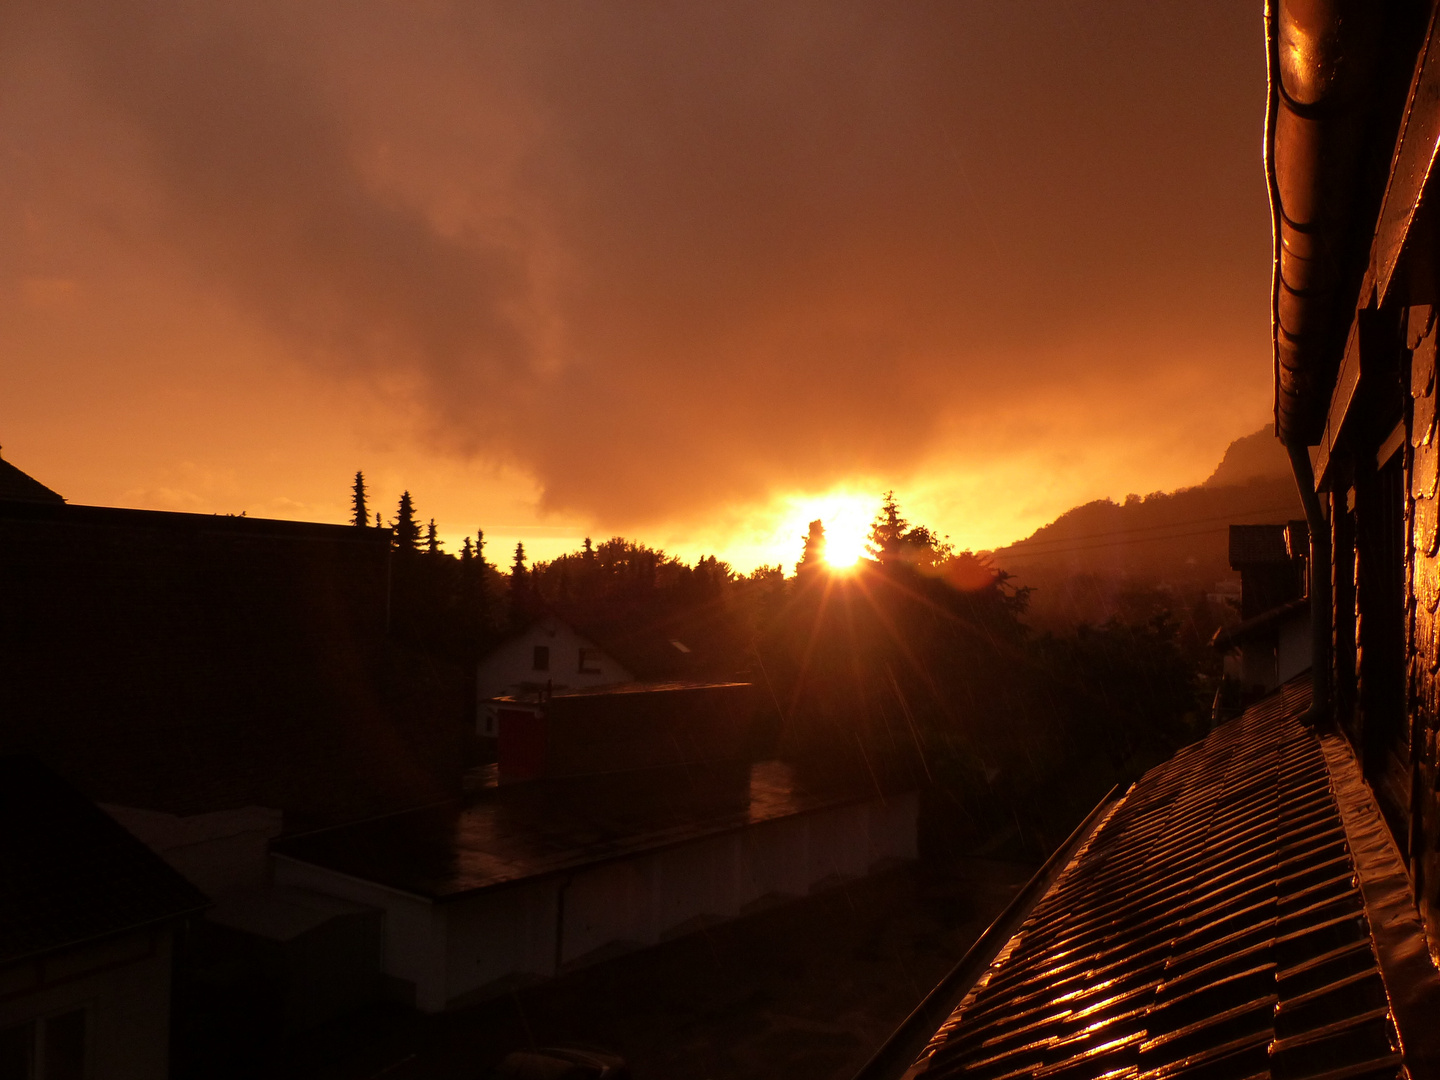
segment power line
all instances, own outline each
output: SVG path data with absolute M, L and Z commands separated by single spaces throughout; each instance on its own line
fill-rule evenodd
M 1146 537 L 1135 539 L 1116 539 L 1093 544 L 1031 552 L 1023 550 L 1003 553 L 995 553 L 995 558 L 1000 561 L 1011 555 L 1019 557 L 1040 557 L 1133 544 L 1162 541 L 1220 533 L 1227 526 L 1221 526 L 1175 534 Z
M 1027 554 L 1032 549 L 1043 545 L 1072 544 L 1076 541 L 1091 539 L 1107 539 L 1110 544 L 1127 542 L 1123 537 L 1131 537 L 1137 534 L 1160 529 L 1170 529 L 1188 525 L 1215 522 L 1240 523 L 1235 518 L 1293 512 L 1297 507 L 1282 507 L 1259 508 L 1210 517 L 1189 519 L 1118 531 L 1109 531 L 1043 540 L 1023 540 L 996 551 L 997 556 L 1001 551 L 1016 554 Z M 1156 537 L 1138 536 L 1139 541 L 1172 538 L 1162 536 Z M 1048 552 L 1040 551 L 1035 554 L 1043 554 Z

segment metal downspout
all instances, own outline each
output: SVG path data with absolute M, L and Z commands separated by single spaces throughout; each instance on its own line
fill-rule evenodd
M 1310 539 L 1309 577 L 1308 590 L 1311 602 L 1312 662 L 1312 703 L 1304 719 L 1307 724 L 1315 725 L 1328 720 L 1332 714 L 1330 685 L 1332 616 L 1331 555 L 1330 525 L 1323 513 L 1315 487 L 1313 467 L 1306 446 L 1286 446 L 1306 517 Z

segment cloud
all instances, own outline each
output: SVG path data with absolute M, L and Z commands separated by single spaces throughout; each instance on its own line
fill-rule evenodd
M 543 507 L 621 529 L 698 520 L 718 508 L 836 487 L 853 477 L 934 476 L 956 429 L 995 430 L 1003 414 L 1015 454 L 1040 462 L 1065 458 L 1094 403 L 1132 395 L 1130 427 L 1156 431 L 1178 415 L 1230 418 L 1236 379 L 1264 394 L 1268 231 L 1258 152 L 1264 73 L 1260 30 L 1250 9 L 1133 0 L 1085 7 L 1053 2 L 630 4 L 212 4 L 154 1 L 33 6 L 10 19 L 22 93 L 0 124 L 38 134 L 25 160 L 9 162 L 9 187 L 53 216 L 91 212 L 90 233 L 123 250 L 103 272 L 155 283 L 135 301 L 161 312 L 179 302 L 163 282 L 179 273 L 265 330 L 279 358 L 390 395 L 417 440 L 437 454 L 507 462 L 537 478 Z M 1149 376 L 1202 354 L 1213 364 L 1213 382 L 1199 386 Z M 32 90 L 59 73 L 76 89 L 58 98 Z M 1237 428 L 1196 454 L 1207 463 Z

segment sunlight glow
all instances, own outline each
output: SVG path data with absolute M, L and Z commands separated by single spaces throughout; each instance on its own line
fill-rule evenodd
M 845 491 L 835 491 L 819 496 L 796 499 L 790 519 L 791 529 L 803 542 L 810 521 L 818 519 L 823 522 L 826 538 L 826 563 L 834 569 L 852 568 L 866 553 L 866 542 L 871 524 L 877 512 L 880 500 L 876 494 Z

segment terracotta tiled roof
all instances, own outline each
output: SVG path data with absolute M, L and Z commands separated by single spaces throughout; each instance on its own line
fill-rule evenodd
M 198 890 L 94 804 L 27 755 L 0 756 L 0 964 L 171 920 L 201 909 L 208 901 Z
M 907 1076 L 929 1078 L 972 1077 L 1398 1077 L 1404 1067 L 1386 983 L 1384 956 L 1377 957 L 1366 906 L 1369 895 L 1347 835 L 1347 816 L 1357 812 L 1336 795 L 1339 740 L 1324 741 L 1297 720 L 1308 699 L 1302 683 L 1290 685 L 1144 776 L 1103 820 L 933 1038 Z M 1433 1001 L 1434 970 L 1425 991 Z

